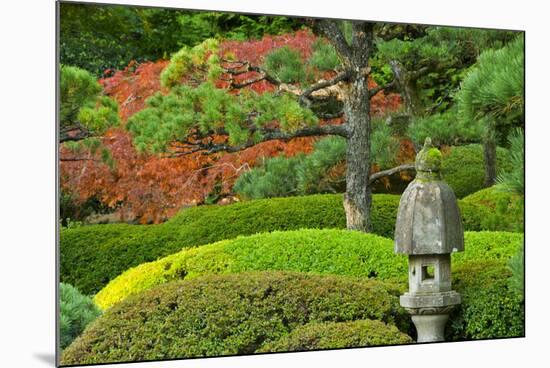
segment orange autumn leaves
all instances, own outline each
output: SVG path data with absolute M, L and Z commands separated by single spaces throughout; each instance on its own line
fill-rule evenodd
M 83 202 L 90 198 L 95 198 L 114 209 L 122 220 L 136 220 L 142 223 L 156 223 L 164 221 L 183 207 L 203 203 L 209 194 L 214 193 L 220 198 L 231 195 L 232 187 L 239 175 L 261 161 L 261 157 L 272 157 L 282 154 L 289 157 L 301 152 L 307 153 L 311 151 L 316 138 L 297 138 L 286 142 L 278 141 L 264 142 L 240 152 L 209 155 L 198 153 L 170 158 L 138 153 L 133 146 L 130 134 L 123 127 L 109 130 L 102 139 L 104 145 L 109 149 L 116 164 L 112 169 L 90 154 L 78 156 L 84 160 L 63 161 L 64 156 L 74 158 L 72 154 L 61 148 L 61 182 L 62 190 L 73 194 L 77 201 Z M 106 94 L 116 99 L 120 106 L 119 111 L 123 123 L 131 116 L 145 107 L 145 99 L 161 90 L 159 75 L 169 61 L 161 60 L 139 64 L 131 63 L 128 67 L 100 81 Z M 225 41 L 220 46 L 220 54 L 232 53 L 235 59 L 248 61 L 253 65 L 261 64 L 263 56 L 276 48 L 287 45 L 298 50 L 305 59 L 311 55 L 315 36 L 309 31 L 299 31 L 295 33 L 279 36 L 266 36 L 260 40 L 244 41 Z M 386 95 L 380 93 L 372 99 L 372 113 L 378 115 L 399 108 L 400 100 L 397 94 Z M 259 93 L 274 90 L 273 86 L 264 80 L 247 87 Z M 255 76 L 243 74 L 238 77 L 246 80 Z

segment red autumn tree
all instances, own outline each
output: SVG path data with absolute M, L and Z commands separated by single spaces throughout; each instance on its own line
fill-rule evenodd
M 187 153 L 171 145 L 172 154 L 161 156 L 137 152 L 127 131 L 121 127 L 107 131 L 102 140 L 103 144 L 109 148 L 116 165 L 110 168 L 89 152 L 76 158 L 72 152 L 62 149 L 62 158 L 75 160 L 61 162 L 62 187 L 76 194 L 79 202 L 93 197 L 114 208 L 126 219 L 138 218 L 141 223 L 162 221 L 176 212 L 182 207 L 204 202 L 210 193 L 217 197 L 230 194 L 233 183 L 242 172 L 255 165 L 260 157 L 271 157 L 281 154 L 291 156 L 299 152 L 310 152 L 315 136 L 263 142 L 233 153 L 218 152 L 207 156 L 201 152 Z M 240 93 L 247 89 L 260 94 L 280 89 L 282 84 L 273 83 L 257 66 L 264 63 L 266 55 L 282 46 L 286 46 L 298 52 L 303 61 L 311 57 L 317 37 L 307 30 L 281 36 L 267 36 L 260 40 L 243 42 L 237 41 L 227 41 L 219 44 L 219 58 L 231 58 L 236 63 L 227 65 L 233 73 L 223 73 L 214 81 L 218 88 L 228 87 L 232 84 L 241 88 L 232 88 L 232 93 Z M 111 77 L 101 80 L 105 93 L 116 99 L 120 106 L 120 116 L 124 125 L 127 119 L 143 109 L 148 98 L 158 92 L 168 94 L 168 90 L 161 87 L 160 74 L 168 64 L 167 60 L 139 65 L 132 63 L 124 70 L 115 72 Z M 387 95 L 380 91 L 371 99 L 371 114 L 382 114 L 399 106 L 399 96 L 395 94 Z M 329 80 L 337 75 L 335 71 L 312 70 L 313 78 Z M 281 87 L 296 94 L 301 92 L 299 83 L 289 83 Z M 321 124 L 342 124 L 341 112 L 335 119 L 322 120 Z M 227 139 L 224 135 L 218 137 L 214 134 L 211 138 L 222 142 Z M 195 81 L 182 78 L 178 83 L 191 83 Z M 376 84 L 370 80 L 368 88 L 376 88 Z

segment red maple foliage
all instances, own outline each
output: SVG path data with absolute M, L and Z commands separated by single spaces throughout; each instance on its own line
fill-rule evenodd
M 164 221 L 183 207 L 203 203 L 210 193 L 220 198 L 231 194 L 233 184 L 240 174 L 254 166 L 264 157 L 273 157 L 281 154 L 291 156 L 301 152 L 309 153 L 312 149 L 315 137 L 293 139 L 287 142 L 279 141 L 264 142 L 240 152 L 210 155 L 198 153 L 172 158 L 140 154 L 134 148 L 130 134 L 122 127 L 109 130 L 103 138 L 103 144 L 110 150 L 116 165 L 112 169 L 90 154 L 79 160 L 63 160 L 72 156 L 68 150 L 61 148 L 61 183 L 62 189 L 73 194 L 80 203 L 94 197 L 115 210 L 122 220 L 137 220 L 142 223 L 156 223 Z M 117 71 L 109 77 L 100 80 L 106 94 L 116 99 L 120 106 L 120 114 L 123 124 L 130 116 L 144 108 L 146 98 L 161 90 L 160 75 L 168 60 L 138 64 L 132 62 L 123 70 Z M 310 31 L 302 30 L 291 34 L 276 36 L 266 36 L 260 40 L 244 41 L 224 41 L 219 48 L 221 57 L 231 52 L 236 60 L 248 61 L 252 65 L 261 65 L 264 56 L 275 48 L 287 45 L 298 50 L 305 59 L 310 56 L 316 38 Z M 373 114 L 382 114 L 400 107 L 400 97 L 395 94 L 386 95 L 382 91 L 373 98 L 371 106 Z M 259 93 L 273 90 L 274 86 L 264 80 L 248 87 Z M 244 74 L 238 77 L 247 80 L 255 76 Z M 325 73 L 324 78 L 331 78 L 331 73 Z M 376 83 L 369 81 L 370 87 L 374 87 Z M 223 87 L 221 80 L 217 86 Z M 342 120 L 336 119 L 333 124 Z

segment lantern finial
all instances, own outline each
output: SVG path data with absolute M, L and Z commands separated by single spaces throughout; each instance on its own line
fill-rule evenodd
M 436 148 L 432 146 L 432 142 L 430 137 L 426 137 L 424 145 L 421 151 L 417 154 L 415 163 L 415 167 L 417 172 L 417 178 L 422 179 L 439 179 L 440 177 L 439 173 L 441 169 L 441 165 L 442 157 L 441 152 Z

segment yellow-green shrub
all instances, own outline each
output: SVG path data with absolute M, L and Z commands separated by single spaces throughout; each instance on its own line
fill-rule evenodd
M 187 249 L 154 262 L 143 264 L 128 270 L 113 280 L 95 296 L 95 301 L 102 309 L 106 309 L 130 295 L 169 281 L 192 278 L 206 274 L 233 273 L 248 271 L 267 271 L 274 270 L 306 272 L 320 274 L 335 274 L 388 280 L 393 279 L 403 283 L 407 278 L 407 258 L 393 254 L 393 242 L 389 239 L 370 234 L 353 231 L 330 229 L 321 230 L 305 229 L 304 230 L 267 233 L 227 240 L 192 249 Z M 466 232 L 465 237 L 465 252 L 453 254 L 453 264 L 458 265 L 466 262 L 491 259 L 506 261 L 515 254 L 523 239 L 522 234 L 501 232 Z
M 278 230 L 295 230 L 303 228 L 345 228 L 346 224 L 342 195 L 312 195 L 300 197 L 278 198 L 249 201 L 226 206 L 202 206 L 185 209 L 165 224 L 157 225 L 130 225 L 122 224 L 83 226 L 79 228 L 63 230 L 60 237 L 61 265 L 61 281 L 74 285 L 85 294 L 95 294 L 111 280 L 129 268 L 170 255 L 182 249 L 210 243 L 239 236 Z M 502 217 L 502 221 L 497 223 L 488 221 L 494 210 L 483 201 L 478 202 L 474 199 L 459 201 L 465 230 L 475 231 L 486 230 L 511 230 L 516 228 L 515 224 L 521 221 L 516 215 L 509 214 Z M 396 216 L 399 200 L 399 195 L 375 194 L 373 198 L 371 218 L 373 226 L 373 233 L 390 238 L 393 237 Z

